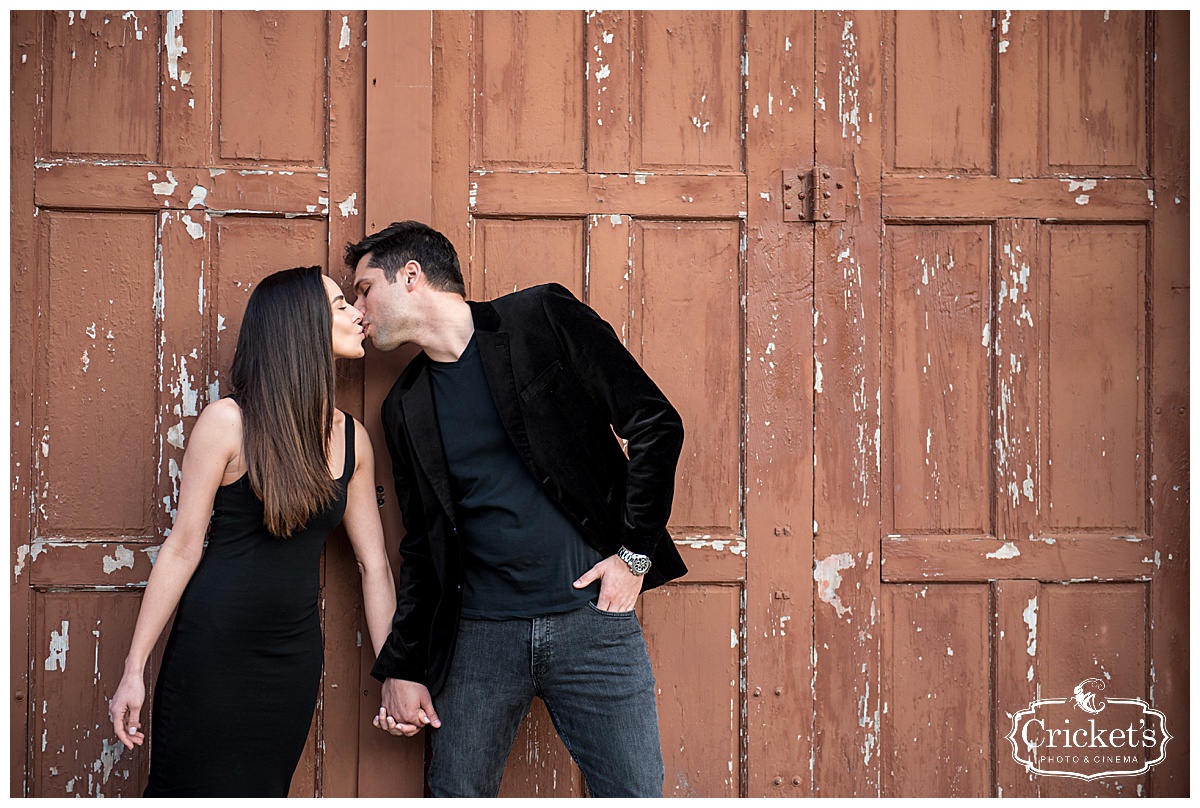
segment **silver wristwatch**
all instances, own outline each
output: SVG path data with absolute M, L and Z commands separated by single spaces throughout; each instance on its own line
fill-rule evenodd
M 620 559 L 626 563 L 632 573 L 637 576 L 642 576 L 650 569 L 651 561 L 648 556 L 634 553 L 622 546 L 618 550 L 616 554 Z

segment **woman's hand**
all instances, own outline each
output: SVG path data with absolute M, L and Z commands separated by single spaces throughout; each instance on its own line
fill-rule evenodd
M 122 679 L 110 703 L 109 713 L 119 740 L 131 751 L 135 745 L 142 745 L 145 737 L 141 730 L 140 714 L 145 698 L 145 685 L 141 675 L 135 676 L 127 672 Z

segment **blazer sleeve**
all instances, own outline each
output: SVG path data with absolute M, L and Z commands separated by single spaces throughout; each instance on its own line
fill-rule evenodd
M 402 561 L 397 586 L 397 607 L 393 619 L 391 632 L 383 646 L 371 672 L 372 677 L 382 682 L 386 677 L 428 684 L 427 669 L 428 642 L 432 618 L 432 609 L 437 600 L 437 575 L 431 557 L 427 527 L 420 498 L 414 488 L 414 475 L 411 459 L 402 439 L 397 437 L 388 417 L 388 408 L 385 402 L 383 414 L 384 433 L 392 463 L 395 491 L 405 530 L 399 549 Z
M 549 284 L 543 287 L 542 302 L 545 316 L 563 352 L 588 394 L 607 417 L 617 435 L 628 441 L 628 460 L 620 529 L 621 545 L 634 552 L 650 556 L 665 531 L 672 505 L 676 469 L 685 434 L 679 414 L 622 343 L 608 323 L 559 284 Z

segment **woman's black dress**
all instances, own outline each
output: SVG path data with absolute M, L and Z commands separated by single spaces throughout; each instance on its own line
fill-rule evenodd
M 217 490 L 207 549 L 181 598 L 157 682 L 150 731 L 150 773 L 145 796 L 287 796 L 292 775 L 302 753 L 315 709 L 322 667 L 323 647 L 318 611 L 320 554 L 328 533 L 341 522 L 345 510 L 347 486 L 355 468 L 353 418 L 345 416 L 345 468 L 337 484 L 336 499 L 287 539 L 274 536 L 265 529 L 263 504 L 252 491 L 248 474 Z

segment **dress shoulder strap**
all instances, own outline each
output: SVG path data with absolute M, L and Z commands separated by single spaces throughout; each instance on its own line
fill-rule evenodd
M 344 419 L 344 428 L 346 440 L 345 463 L 342 478 L 347 480 L 352 476 L 356 460 L 355 453 L 355 423 L 353 418 L 347 413 L 343 411 Z

